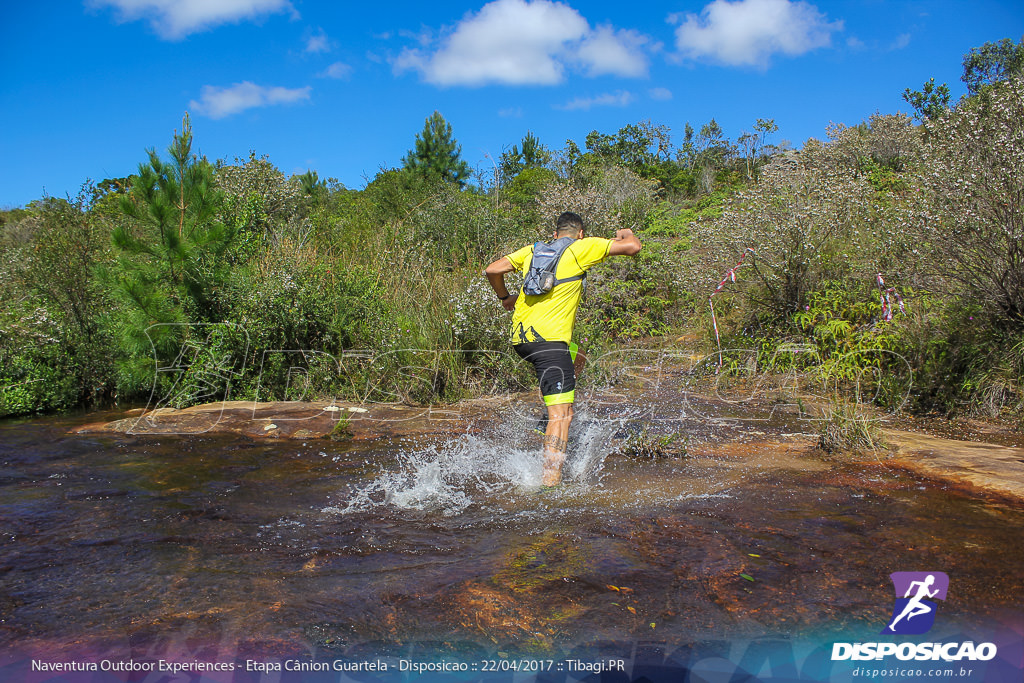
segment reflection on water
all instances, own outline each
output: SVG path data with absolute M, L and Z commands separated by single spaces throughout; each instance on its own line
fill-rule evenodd
M 777 437 L 802 428 L 785 422 L 708 424 L 697 418 L 657 424 L 687 437 L 686 453 L 664 458 L 626 457 L 620 447 L 635 422 L 628 413 L 584 409 L 577 423 L 564 487 L 550 493 L 539 493 L 539 440 L 515 420 L 486 435 L 454 434 L 446 442 L 349 444 L 330 441 L 257 441 L 235 436 L 124 437 L 68 436 L 68 417 L 0 425 L 0 647 L 29 649 L 186 647 L 211 657 L 220 650 L 277 655 L 340 651 L 367 643 L 399 643 L 425 639 L 469 643 L 510 652 L 543 652 L 588 640 L 656 638 L 678 642 L 717 636 L 793 635 L 827 627 L 877 634 L 893 603 L 887 574 L 894 571 L 945 570 L 953 582 L 944 612 L 948 625 L 986 622 L 995 614 L 1019 614 L 1024 585 L 1016 566 L 1024 552 L 1024 509 L 965 497 L 881 466 L 826 461 L 808 445 Z

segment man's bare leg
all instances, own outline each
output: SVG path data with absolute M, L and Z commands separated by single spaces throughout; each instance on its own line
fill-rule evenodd
M 544 440 L 544 458 L 542 480 L 542 486 L 557 486 L 561 480 L 561 469 L 566 456 L 568 432 L 573 415 L 573 407 L 571 403 L 548 406 L 548 422 Z

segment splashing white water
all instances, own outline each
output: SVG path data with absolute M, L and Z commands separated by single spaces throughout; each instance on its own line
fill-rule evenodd
M 534 491 L 540 487 L 543 462 L 540 436 L 528 432 L 522 420 L 513 420 L 484 435 L 465 434 L 441 444 L 400 453 L 397 468 L 381 474 L 368 484 L 354 490 L 343 505 L 326 508 L 323 512 L 343 514 L 371 510 L 382 506 L 400 509 L 439 511 L 447 515 L 456 515 L 476 504 L 526 491 Z M 570 485 L 591 486 L 597 484 L 613 436 L 626 419 L 589 419 L 584 410 L 577 409 L 570 433 L 570 448 L 563 470 L 564 481 Z
M 541 461 L 540 451 L 522 450 L 474 435 L 464 435 L 446 443 L 401 453 L 397 469 L 380 474 L 374 481 L 356 491 L 342 513 L 371 509 L 378 506 L 391 506 L 399 509 L 438 510 L 448 514 L 457 514 L 472 505 L 475 497 L 483 497 L 514 488 L 536 488 L 540 484 Z
M 617 432 L 622 429 L 628 417 L 594 419 L 583 409 L 578 409 L 570 429 L 570 447 L 563 473 L 568 480 L 589 484 L 598 481 L 606 457 L 611 450 L 611 442 Z

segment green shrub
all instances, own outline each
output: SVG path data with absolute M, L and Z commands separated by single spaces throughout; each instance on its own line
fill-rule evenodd
M 0 308 L 0 417 L 23 415 L 65 409 L 75 406 L 79 399 L 79 377 L 72 358 L 68 356 L 60 340 L 61 326 L 45 308 L 31 306 L 23 302 L 18 305 Z
M 865 411 L 862 405 L 845 401 L 840 397 L 834 397 L 831 405 L 826 409 L 826 413 L 820 424 L 819 435 L 819 447 L 828 453 L 849 452 L 877 451 L 885 445 L 883 435 L 875 419 Z
M 984 307 L 954 298 L 925 295 L 919 297 L 901 331 L 896 349 L 909 363 L 913 371 L 913 390 L 910 397 L 912 408 L 920 412 L 938 412 L 951 415 L 963 414 L 995 417 L 1004 414 L 1024 416 L 1024 344 L 1016 334 L 1001 330 L 988 320 L 989 311 Z
M 306 397 L 350 395 L 351 386 L 340 375 L 337 363 L 346 350 L 369 348 L 390 316 L 373 275 L 360 269 L 341 270 L 300 256 L 289 258 L 282 255 L 263 261 L 262 268 L 237 271 L 229 287 L 233 304 L 229 321 L 245 332 L 247 349 L 232 348 L 234 354 L 248 354 L 244 376 L 238 384 L 237 397 L 290 400 L 289 391 L 302 393 Z M 302 390 L 295 387 L 296 367 L 305 375 Z M 235 337 L 235 344 L 243 343 L 242 337 Z
M 577 318 L 578 336 L 608 342 L 621 338 L 636 338 L 662 334 L 668 330 L 670 322 L 670 307 L 674 300 L 681 295 L 677 286 L 678 256 L 665 242 L 654 239 L 644 241 L 644 249 L 634 258 L 614 258 L 590 270 L 587 280 L 587 289 Z

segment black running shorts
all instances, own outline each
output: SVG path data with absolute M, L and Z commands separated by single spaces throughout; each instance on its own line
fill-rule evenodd
M 542 396 L 546 405 L 570 404 L 574 402 L 575 378 L 574 364 L 577 350 L 576 345 L 563 342 L 545 342 L 520 343 L 513 346 L 518 355 L 533 365 L 538 377 Z

